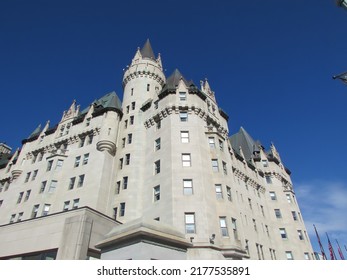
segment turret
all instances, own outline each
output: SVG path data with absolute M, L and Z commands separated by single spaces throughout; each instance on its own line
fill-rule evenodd
M 162 64 L 160 54 L 159 54 L 157 58 L 155 56 L 149 40 L 148 39 L 142 48 L 138 48 L 132 61 L 125 71 L 123 78 L 123 89 L 124 87 L 123 106 L 126 106 L 131 100 L 136 99 L 136 102 L 141 105 L 146 101 L 150 99 L 154 99 L 156 95 L 160 92 L 162 88 L 165 83 L 165 76 L 163 72 Z

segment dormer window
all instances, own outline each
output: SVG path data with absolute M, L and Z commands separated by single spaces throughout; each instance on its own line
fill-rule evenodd
M 186 93 L 187 92 L 179 92 L 179 97 L 180 101 L 186 101 L 187 98 Z

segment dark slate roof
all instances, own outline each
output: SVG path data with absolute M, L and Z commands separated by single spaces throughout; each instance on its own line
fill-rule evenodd
M 166 83 L 163 88 L 162 91 L 169 90 L 175 90 L 179 83 L 181 79 L 183 80 L 187 87 L 188 86 L 193 83 L 192 81 L 188 82 L 183 76 L 178 69 L 175 69 L 173 73 L 166 79 Z
M 202 92 L 197 87 L 192 80 L 187 81 L 177 68 L 175 69 L 173 73 L 166 79 L 166 83 L 162 89 L 158 96 L 161 99 L 168 95 L 169 94 L 174 94 L 176 93 L 176 89 L 181 79 L 182 79 L 185 84 L 188 88 L 189 95 L 190 94 L 197 94 L 200 98 L 204 100 L 206 99 L 206 95 Z
M 144 45 L 140 51 L 140 52 L 142 56 L 143 57 L 147 58 L 151 58 L 151 59 L 155 60 L 155 56 L 149 40 L 148 38 Z
M 230 137 L 229 140 L 232 146 L 237 153 L 239 152 L 239 147 L 241 146 L 246 161 L 249 161 L 254 155 L 254 153 L 259 152 L 259 146 L 261 146 L 261 144 L 259 141 L 255 141 L 247 132 L 242 126 L 239 131 L 235 134 Z

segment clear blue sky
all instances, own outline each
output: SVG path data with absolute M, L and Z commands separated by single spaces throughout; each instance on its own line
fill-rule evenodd
M 347 11 L 336 7 L 333 0 L 201 1 L 157 1 L 145 0 L 119 1 L 103 0 L 87 1 L 1 0 L 0 5 L 0 94 L 1 116 L 0 141 L 5 142 L 15 149 L 40 124 L 44 125 L 48 118 L 53 125 L 60 120 L 63 111 L 67 109 L 74 99 L 84 108 L 97 98 L 113 90 L 122 98 L 122 80 L 123 70 L 130 62 L 138 46 L 142 46 L 146 39 L 150 38 L 155 54 L 160 51 L 167 76 L 177 67 L 187 79 L 193 79 L 198 86 L 201 79 L 207 77 L 220 105 L 230 116 L 229 124 L 230 134 L 236 133 L 241 125 L 267 148 L 273 141 L 280 153 L 284 163 L 292 172 L 292 177 L 308 231 L 312 234 L 312 223 L 316 224 L 325 243 L 325 232 L 329 233 L 334 245 L 336 237 L 340 244 L 347 244 L 347 171 L 345 162 L 347 138 L 347 85 L 332 79 L 333 75 L 347 71 L 347 39 L 345 31 L 347 24 Z M 314 248 L 318 250 L 316 239 L 313 235 L 312 240 Z

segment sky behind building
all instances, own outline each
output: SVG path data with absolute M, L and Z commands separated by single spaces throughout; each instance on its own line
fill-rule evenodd
M 347 243 L 347 173 L 344 157 L 347 140 L 347 85 L 332 79 L 333 75 L 347 71 L 347 39 L 343 31 L 347 23 L 347 11 L 336 7 L 333 0 L 209 1 L 129 1 L 76 1 L 2 0 L 0 6 L 0 67 L 1 119 L 0 142 L 5 142 L 14 149 L 21 146 L 21 140 L 29 136 L 38 125 L 50 120 L 52 125 L 59 122 L 63 111 L 68 109 L 74 99 L 84 108 L 94 100 L 113 90 L 122 98 L 122 83 L 123 71 L 130 62 L 136 51 L 149 38 L 156 55 L 160 52 L 167 77 L 177 68 L 188 80 L 192 79 L 198 87 L 201 80 L 207 78 L 216 95 L 218 104 L 228 113 L 230 134 L 235 134 L 242 125 L 254 139 L 259 139 L 267 149 L 272 141 L 278 150 L 285 165 L 291 170 L 295 189 L 314 248 L 319 250 L 312 226 L 313 222 L 321 234 L 321 239 L 325 241 L 325 232 L 329 233 L 334 246 L 337 238 L 341 246 Z

